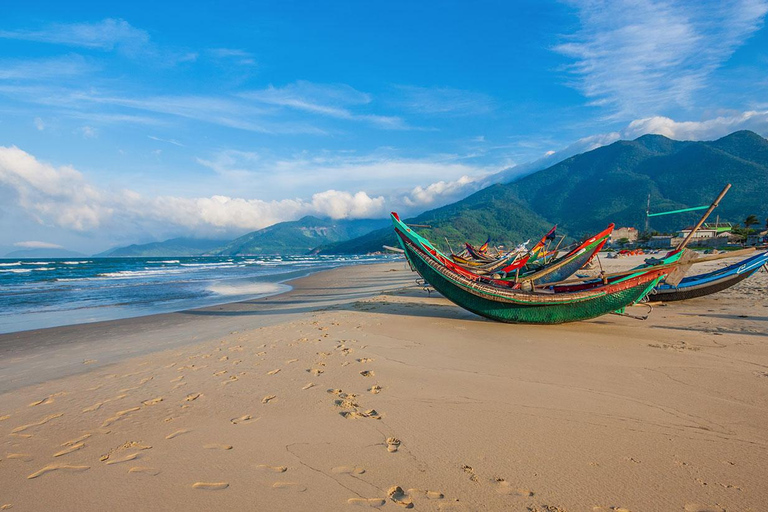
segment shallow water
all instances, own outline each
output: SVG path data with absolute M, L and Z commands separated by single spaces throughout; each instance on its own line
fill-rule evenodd
M 283 281 L 323 269 L 346 265 L 387 260 L 388 256 L 266 256 L 259 257 L 100 258 L 23 260 L 15 259 L 0 259 L 0 333 L 75 324 L 169 312 L 273 295 L 290 289 Z

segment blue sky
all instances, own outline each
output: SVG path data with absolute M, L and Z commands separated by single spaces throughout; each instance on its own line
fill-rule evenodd
M 713 139 L 744 127 L 768 136 L 768 34 L 764 26 L 768 0 L 705 2 L 578 1 L 391 3 L 350 2 L 198 3 L 164 2 L 16 2 L 5 5 L 0 33 L 0 251 L 53 244 L 90 253 L 116 245 L 183 236 L 228 237 L 307 214 L 346 218 L 380 217 L 392 208 L 412 214 L 458 199 L 487 184 L 544 167 L 564 157 L 620 139 L 656 132 L 678 139 Z

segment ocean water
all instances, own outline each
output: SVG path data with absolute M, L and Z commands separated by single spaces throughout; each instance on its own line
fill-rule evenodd
M 0 333 L 4 333 L 177 311 L 273 295 L 290 289 L 283 281 L 333 267 L 387 260 L 388 256 L 277 256 L 271 257 L 98 258 L 21 260 L 17 259 L 0 259 Z

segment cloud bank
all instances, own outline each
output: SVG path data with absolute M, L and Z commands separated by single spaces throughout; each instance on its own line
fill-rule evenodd
M 575 61 L 568 69 L 574 79 L 573 85 L 596 105 L 607 107 L 618 116 L 645 115 L 673 106 L 692 107 L 694 94 L 705 88 L 712 73 L 729 58 L 761 26 L 768 7 L 767 0 L 734 0 L 691 2 L 660 0 L 641 2 L 634 0 L 571 0 L 566 2 L 575 8 L 581 25 L 580 30 L 553 49 Z

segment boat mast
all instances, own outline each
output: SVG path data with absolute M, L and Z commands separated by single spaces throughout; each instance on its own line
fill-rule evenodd
M 678 252 L 685 248 L 699 229 L 726 194 L 731 187 L 729 182 L 724 188 L 717 197 L 684 240 L 678 245 L 675 251 Z

